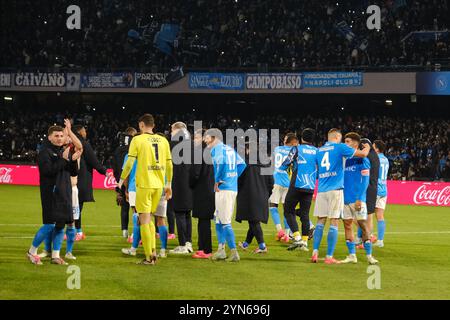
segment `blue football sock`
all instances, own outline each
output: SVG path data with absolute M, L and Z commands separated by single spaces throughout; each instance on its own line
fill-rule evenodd
M 386 228 L 385 221 L 383 220 L 379 220 L 377 224 L 378 228 L 378 239 L 380 240 L 384 240 L 385 228 Z
M 285 217 L 284 218 L 284 223 L 286 234 L 289 234 L 290 228 L 287 221 Z
M 223 230 L 225 234 L 226 241 L 230 249 L 236 249 L 235 236 L 234 232 L 232 228 L 231 224 L 225 224 L 221 226 L 223 226 Z
M 357 232 L 357 236 L 360 240 L 362 238 L 363 234 L 362 230 L 359 226 Z
M 82 233 L 82 228 L 77 228 L 76 231 L 76 233 Z
M 35 235 L 35 236 L 32 242 L 32 246 L 38 248 L 41 244 L 50 234 L 51 237 L 54 228 L 54 224 L 45 224 L 41 226 Z
M 277 207 L 271 207 L 270 210 L 271 216 L 274 224 L 277 225 L 281 224 L 278 209 Z
M 44 240 L 45 251 L 50 252 L 52 251 L 52 242 L 53 232 L 53 228 L 52 231 L 48 233 L 48 234 Z
M 167 244 L 168 230 L 167 226 L 163 225 L 165 226 L 160 226 L 158 227 L 160 236 L 161 244 L 161 249 L 165 249 L 167 248 Z
M 139 216 L 140 215 L 136 213 L 134 214 L 133 215 L 133 240 L 132 247 L 136 249 L 138 248 L 141 238 L 140 227 L 138 223 Z
M 53 236 L 52 240 L 53 248 L 54 251 L 60 251 L 61 249 L 64 237 L 64 228 L 59 229 L 55 228 L 54 228 L 53 232 Z
M 371 255 L 372 253 L 372 242 L 369 240 L 368 240 L 364 242 L 364 248 L 366 252 L 366 255 Z
M 226 240 L 225 235 L 223 229 L 223 225 L 220 223 L 216 223 L 216 231 L 218 240 L 218 244 L 221 245 L 225 244 Z
M 245 241 L 242 243 L 242 245 L 245 249 L 246 248 L 250 245 Z
M 315 230 L 313 240 L 313 248 L 314 250 L 318 250 L 320 246 L 323 235 L 324 227 L 324 225 L 318 223 Z
M 258 245 L 260 250 L 264 250 L 266 247 L 265 243 L 263 242 Z
M 333 256 L 337 242 L 338 238 L 338 227 L 336 226 L 331 225 L 328 232 L 327 241 L 328 245 L 327 252 L 327 256 Z
M 67 226 L 66 231 L 67 240 L 66 247 L 66 253 L 71 253 L 73 252 L 73 248 L 75 241 L 76 234 L 75 227 L 73 226 Z
M 346 244 L 349 252 L 349 254 L 356 254 L 356 249 L 355 242 L 353 241 L 346 240 Z

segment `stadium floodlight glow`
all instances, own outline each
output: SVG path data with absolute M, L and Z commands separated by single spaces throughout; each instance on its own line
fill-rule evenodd
M 388 106 L 392 106 L 393 102 L 392 100 L 388 99 L 386 101 L 385 99 L 385 104 Z
M 4 96 L 4 100 L 7 101 L 11 101 L 14 99 L 10 96 Z

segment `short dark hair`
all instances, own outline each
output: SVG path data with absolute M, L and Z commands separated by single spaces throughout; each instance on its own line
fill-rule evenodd
M 75 133 L 79 133 L 83 128 L 84 130 L 84 126 L 80 124 L 76 125 L 73 126 L 73 130 Z
M 54 131 L 55 132 L 63 132 L 64 130 L 61 126 L 55 125 L 51 126 L 50 126 L 48 130 L 48 136 L 52 135 Z
M 311 128 L 305 128 L 302 132 L 302 140 L 308 143 L 313 143 L 315 138 L 315 130 Z
M 298 141 L 298 138 L 296 134 L 292 132 L 290 132 L 285 135 L 286 143 L 290 143 L 296 140 Z
M 138 122 L 143 122 L 146 127 L 153 127 L 154 125 L 154 117 L 150 114 L 145 114 L 139 118 Z
M 378 150 L 382 153 L 384 153 L 386 149 L 386 143 L 381 140 L 376 140 L 375 139 L 374 144 Z
M 136 135 L 137 131 L 136 129 L 132 127 L 128 127 L 125 131 L 126 134 L 130 136 L 132 136 Z
M 349 138 L 353 140 L 358 142 L 358 144 L 361 140 L 361 136 L 358 133 L 354 132 L 350 132 L 345 135 L 345 139 Z

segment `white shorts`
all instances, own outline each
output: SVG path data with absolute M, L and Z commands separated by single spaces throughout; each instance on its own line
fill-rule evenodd
M 215 193 L 215 213 L 214 215 L 216 223 L 227 224 L 231 224 L 234 211 L 235 204 L 236 202 L 237 192 L 228 190 L 222 190 Z
M 380 209 L 385 210 L 387 201 L 387 196 L 382 197 L 378 196 L 377 195 L 376 203 L 375 207 Z
M 283 187 L 279 185 L 274 185 L 272 191 L 272 193 L 269 199 L 269 203 L 278 204 L 281 202 L 283 204 L 285 203 L 285 199 L 288 191 L 288 188 Z
M 131 191 L 129 192 L 128 193 L 128 200 L 129 204 L 131 207 L 135 207 L 136 205 L 136 193 L 135 191 Z
M 338 219 L 342 217 L 344 206 L 344 199 L 343 190 L 332 190 L 330 191 L 317 193 L 315 202 L 314 215 L 316 217 L 323 218 L 327 218 Z
M 345 220 L 353 219 L 360 220 L 367 220 L 368 213 L 367 212 L 367 206 L 365 202 L 361 202 L 361 210 L 359 211 L 358 212 L 355 208 L 355 203 L 348 204 L 344 205 L 343 217 L 341 217 Z
M 165 195 L 162 195 L 155 213 L 153 214 L 156 216 L 160 217 L 165 218 L 167 214 L 167 200 L 165 200 Z

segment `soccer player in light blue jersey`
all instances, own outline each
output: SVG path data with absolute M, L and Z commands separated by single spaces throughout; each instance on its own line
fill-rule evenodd
M 386 225 L 385 226 L 384 212 L 386 207 L 387 199 L 387 179 L 389 168 L 389 161 L 384 154 L 386 148 L 386 144 L 380 140 L 375 140 L 374 143 L 374 148 L 378 155 L 380 160 L 380 165 L 378 183 L 377 199 L 375 208 L 376 218 L 377 216 L 378 240 L 374 245 L 378 247 L 384 247 L 384 237 Z
M 298 137 L 293 133 L 287 133 L 284 139 L 284 145 L 276 147 L 273 152 L 274 174 L 273 172 L 274 184 L 273 189 L 269 201 L 270 211 L 272 219 L 277 231 L 276 240 L 279 241 L 289 242 L 289 238 L 290 228 L 286 219 L 286 214 L 284 220 L 285 230 L 282 229 L 278 207 L 280 203 L 284 205 L 290 182 L 290 177 L 288 171 L 290 167 L 288 166 L 282 167 L 283 162 L 285 161 L 293 147 L 298 145 Z
M 212 257 L 213 260 L 225 260 L 227 257 L 225 250 L 225 243 L 226 241 L 231 251 L 229 262 L 238 262 L 240 258 L 236 248 L 235 236 L 231 224 L 237 196 L 238 186 L 238 179 L 246 167 L 244 160 L 239 156 L 235 150 L 222 142 L 222 135 L 219 129 L 212 128 L 205 131 L 205 142 L 211 151 L 211 156 L 213 164 L 215 181 L 214 189 L 215 193 L 215 215 L 216 229 L 219 245 L 218 250 Z
M 286 198 L 284 209 L 285 214 L 294 236 L 294 242 L 287 250 L 294 250 L 298 248 L 304 251 L 308 251 L 307 244 L 310 232 L 310 224 L 309 213 L 316 184 L 317 172 L 317 166 L 316 162 L 317 148 L 312 145 L 315 137 L 315 130 L 307 128 L 302 131 L 301 145 L 293 148 L 288 157 L 283 164 L 282 169 L 291 164 L 293 165 L 293 174 L 290 183 L 289 189 Z M 298 225 L 296 219 L 296 214 L 299 214 L 302 225 L 302 233 L 300 234 Z M 296 210 L 298 203 L 300 208 Z
M 366 195 L 369 184 L 371 163 L 368 158 L 361 158 L 353 157 L 345 160 L 344 187 L 344 206 L 343 217 L 345 231 L 346 244 L 350 254 L 340 263 L 357 263 L 356 248 L 352 226 L 355 220 L 362 231 L 364 247 L 369 264 L 377 264 L 378 262 L 372 255 L 372 243 L 370 239 L 370 231 L 368 223 L 368 215 L 366 199 Z M 360 135 L 354 132 L 350 132 L 345 135 L 345 144 L 355 150 L 359 147 L 361 140 Z
M 338 223 L 343 213 L 344 203 L 343 191 L 344 187 L 344 164 L 345 158 L 358 157 L 367 157 L 371 146 L 364 144 L 364 150 L 354 149 L 341 142 L 342 135 L 339 129 L 331 129 L 328 133 L 328 141 L 317 152 L 316 162 L 318 169 L 318 191 L 315 204 L 314 216 L 318 218 L 316 228 L 314 233 L 313 250 L 311 261 L 314 263 L 318 262 L 319 249 L 322 238 L 325 225 L 328 217 L 330 220 L 330 227 L 327 238 L 328 246 L 325 261 L 326 264 L 335 264 L 340 262 L 333 258 L 338 236 Z

